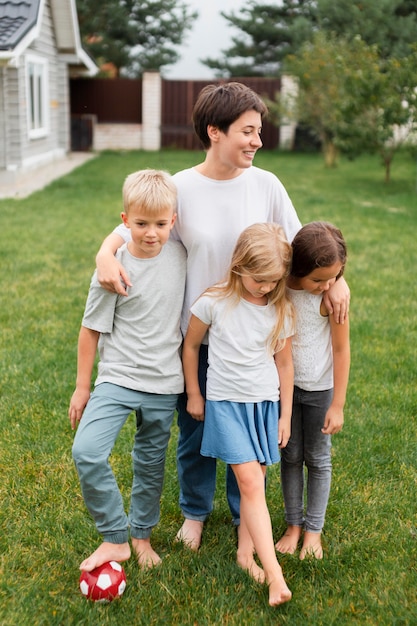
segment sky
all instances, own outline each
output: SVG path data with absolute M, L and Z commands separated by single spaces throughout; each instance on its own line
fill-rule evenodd
M 164 77 L 172 79 L 209 79 L 214 77 L 213 71 L 199 62 L 199 58 L 204 58 L 208 57 L 217 58 L 221 57 L 221 50 L 230 48 L 230 39 L 235 30 L 220 14 L 221 10 L 229 13 L 240 9 L 245 6 L 245 0 L 184 0 L 191 10 L 197 10 L 199 14 L 187 36 L 184 45 L 178 49 L 181 56 L 180 61 L 175 64 L 164 69 Z

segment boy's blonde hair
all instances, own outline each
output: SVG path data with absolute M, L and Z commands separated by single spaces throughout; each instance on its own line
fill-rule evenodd
M 241 276 L 247 275 L 258 281 L 274 281 L 280 277 L 274 289 L 267 296 L 269 303 L 275 305 L 277 316 L 277 321 L 269 339 L 273 353 L 282 348 L 285 342 L 280 339 L 285 320 L 288 315 L 294 321 L 294 312 L 291 302 L 287 299 L 286 280 L 291 267 L 292 249 L 286 237 L 282 227 L 274 223 L 256 223 L 244 230 L 239 237 L 234 250 L 230 266 L 224 283 L 216 285 L 205 292 L 220 297 L 232 297 L 237 305 L 244 292 Z
M 170 208 L 175 212 L 177 201 L 177 191 L 175 186 L 169 173 L 161 170 L 149 169 L 145 169 L 129 174 L 125 180 L 122 191 L 124 212 L 128 214 L 130 209 L 134 207 L 139 207 L 146 215 L 155 216 Z

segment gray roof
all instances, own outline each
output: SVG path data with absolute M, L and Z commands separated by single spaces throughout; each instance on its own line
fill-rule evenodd
M 39 10 L 40 0 L 0 0 L 0 50 L 13 50 L 30 29 L 36 25 Z

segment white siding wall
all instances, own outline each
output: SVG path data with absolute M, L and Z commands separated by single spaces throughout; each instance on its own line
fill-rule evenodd
M 2 67 L 3 100 L 0 104 L 4 121 L 0 120 L 0 139 L 4 138 L 4 157 L 0 156 L 0 167 L 12 176 L 14 172 L 24 172 L 64 156 L 70 146 L 68 69 L 66 64 L 60 61 L 56 47 L 50 5 L 50 1 L 46 0 L 44 7 L 43 18 L 39 35 L 28 49 L 26 54 L 41 59 L 46 59 L 48 67 L 48 94 L 47 99 L 48 121 L 48 131 L 45 137 L 30 138 L 28 124 L 28 103 L 26 65 L 26 55 L 20 57 L 15 67 Z
M 60 59 L 57 68 L 57 101 L 58 105 L 57 110 L 58 123 L 57 136 L 57 145 L 66 153 L 70 151 L 71 142 L 70 131 L 71 133 L 70 123 L 69 78 L 68 65 Z
M 7 134 L 7 127 L 5 115 L 5 96 L 7 85 L 7 73 L 5 70 L 5 68 L 0 66 L 0 171 L 6 167 L 7 159 L 6 149 L 7 141 L 6 132 Z
M 19 89 L 19 79 L 20 69 L 11 68 L 7 70 L 7 91 L 5 95 L 6 103 L 6 113 L 7 139 L 6 149 L 7 151 L 7 167 L 11 166 L 12 171 L 18 167 L 21 161 L 21 125 L 26 122 L 23 98 L 24 98 L 24 93 L 22 89 Z
M 62 95 L 68 99 L 68 89 L 62 89 L 62 78 L 58 69 L 62 70 L 62 66 L 58 60 L 58 53 L 56 48 L 50 4 L 49 0 L 44 4 L 44 11 L 41 29 L 39 35 L 33 43 L 28 52 L 47 59 L 48 63 L 48 97 L 49 131 L 46 137 L 35 139 L 29 139 L 27 122 L 21 127 L 26 130 L 22 135 L 22 165 L 29 168 L 38 163 L 38 159 L 51 162 L 57 155 L 64 153 L 64 149 L 59 140 L 60 133 L 62 132 L 61 111 L 68 104 L 62 100 Z M 26 89 L 24 63 L 22 65 L 20 78 Z M 28 102 L 25 97 L 25 109 Z

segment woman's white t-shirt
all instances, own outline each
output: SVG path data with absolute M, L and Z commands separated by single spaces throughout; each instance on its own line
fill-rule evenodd
M 175 174 L 173 178 L 178 191 L 177 219 L 172 232 L 172 236 L 183 243 L 187 252 L 187 270 L 186 289 L 181 324 L 183 335 L 188 327 L 190 306 L 208 287 L 223 280 L 227 271 L 237 239 L 245 228 L 257 222 L 275 222 L 282 226 L 289 241 L 291 241 L 301 226 L 293 205 L 283 185 L 273 173 L 251 166 L 235 178 L 222 181 L 212 179 L 202 175 L 194 168 L 183 170 Z M 130 239 L 130 232 L 123 224 L 114 230 L 126 240 Z

